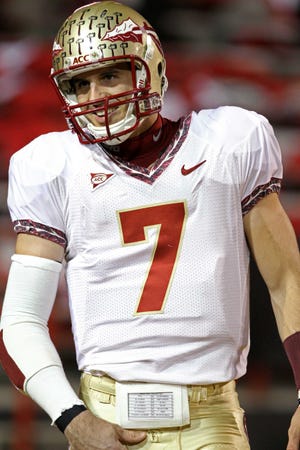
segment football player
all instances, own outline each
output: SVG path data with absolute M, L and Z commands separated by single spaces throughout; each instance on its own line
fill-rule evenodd
M 249 446 L 244 417 L 236 392 L 236 381 L 245 374 L 249 342 L 249 252 L 253 254 L 269 290 L 281 338 L 294 372 L 296 387 L 300 389 L 300 260 L 295 234 L 278 198 L 282 176 L 281 152 L 271 126 L 264 116 L 236 107 L 223 107 L 191 113 L 175 122 L 162 117 L 160 112 L 167 85 L 165 57 L 158 36 L 148 21 L 131 8 L 116 2 L 104 1 L 89 4 L 74 11 L 62 25 L 54 41 L 51 78 L 61 101 L 70 130 L 40 136 L 12 156 L 10 167 L 8 203 L 17 238 L 8 280 L 1 321 L 1 362 L 12 382 L 40 405 L 65 435 L 72 450 L 133 449 L 204 450 L 228 449 L 247 450 Z M 49 336 L 47 324 L 54 302 L 63 260 L 67 282 L 69 302 L 78 366 L 81 373 L 80 394 L 75 393 L 66 377 L 61 360 Z M 291 423 L 287 450 L 298 450 L 300 438 L 300 412 L 297 408 Z

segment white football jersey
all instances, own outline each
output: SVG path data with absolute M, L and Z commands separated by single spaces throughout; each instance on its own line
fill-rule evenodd
M 73 331 L 79 369 L 107 374 L 118 380 L 128 380 L 196 384 L 222 382 L 240 377 L 245 373 L 249 342 L 249 254 L 243 227 L 243 217 L 263 196 L 279 191 L 282 172 L 280 149 L 269 122 L 258 114 L 234 107 L 223 107 L 192 114 L 182 120 L 180 129 L 160 159 L 149 169 L 118 162 L 97 145 L 82 145 L 75 134 L 67 131 L 42 135 L 11 157 L 8 204 L 16 231 L 34 234 L 66 246 L 66 272 Z

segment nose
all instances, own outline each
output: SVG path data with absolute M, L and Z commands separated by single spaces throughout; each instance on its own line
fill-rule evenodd
M 101 86 L 98 82 L 94 81 L 92 83 L 91 81 L 90 88 L 89 99 L 92 100 L 93 100 L 104 97 L 105 96 L 103 92 L 102 91 Z

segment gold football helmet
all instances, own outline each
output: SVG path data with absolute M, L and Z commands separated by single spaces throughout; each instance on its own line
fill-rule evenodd
M 52 61 L 51 78 L 63 104 L 63 110 L 69 127 L 78 134 L 81 143 L 105 142 L 110 145 L 115 145 L 127 139 L 140 124 L 143 118 L 159 111 L 162 106 L 162 99 L 167 87 L 167 79 L 165 73 L 165 60 L 160 41 L 155 31 L 146 19 L 130 7 L 114 1 L 99 1 L 76 9 L 67 19 L 59 30 L 54 42 Z M 72 78 L 77 75 L 107 66 L 126 62 L 131 70 L 132 82 L 132 90 L 83 103 L 78 103 Z M 109 123 L 109 111 L 125 105 L 126 112 L 123 119 L 115 123 Z M 87 110 L 105 118 L 103 126 L 96 126 L 88 119 Z

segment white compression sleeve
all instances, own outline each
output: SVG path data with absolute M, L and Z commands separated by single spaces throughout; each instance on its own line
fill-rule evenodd
M 55 261 L 34 256 L 17 254 L 13 256 L 7 284 L 2 313 L 0 329 L 2 329 L 3 343 L 1 354 L 2 363 L 13 383 L 33 398 L 49 415 L 54 422 L 63 411 L 70 408 L 75 404 L 82 404 L 67 379 L 64 372 L 60 358 L 50 338 L 47 323 L 55 300 L 61 268 L 61 264 Z

